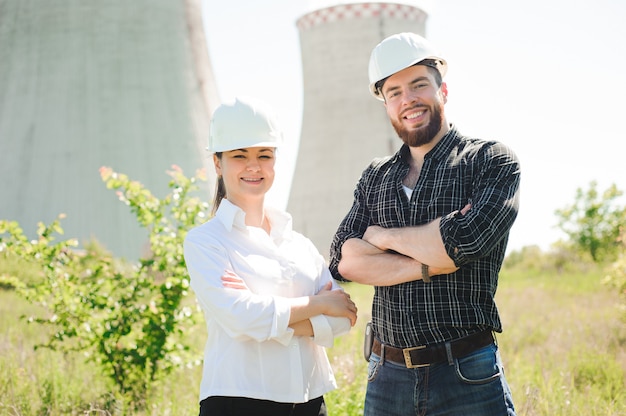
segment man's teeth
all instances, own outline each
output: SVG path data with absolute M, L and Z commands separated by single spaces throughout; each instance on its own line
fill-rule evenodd
M 408 119 L 412 119 L 416 118 L 420 116 L 424 113 L 424 111 L 420 111 L 420 112 L 410 114 L 405 117 Z

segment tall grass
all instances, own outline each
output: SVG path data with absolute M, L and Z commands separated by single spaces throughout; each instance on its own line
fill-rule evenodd
M 512 389 L 519 413 L 523 415 L 626 415 L 626 335 L 623 322 L 619 319 L 618 294 L 601 284 L 603 275 L 600 269 L 591 272 L 543 275 L 503 274 L 497 299 L 503 320 L 504 332 L 499 338 L 502 349 L 503 359 L 507 365 L 507 377 Z
M 505 332 L 497 337 L 518 413 L 523 416 L 626 415 L 626 332 L 619 316 L 617 294 L 600 283 L 603 276 L 602 270 L 593 268 L 580 273 L 548 273 L 529 270 L 504 270 L 501 276 L 497 299 Z M 26 303 L 10 290 L 0 290 L 0 415 L 131 415 L 128 407 L 92 364 L 86 364 L 82 356 L 59 353 L 43 349 L 33 350 L 34 345 L 45 340 L 47 335 L 39 326 L 27 324 L 20 316 L 38 312 L 37 308 Z M 366 363 L 362 356 L 363 329 L 370 316 L 372 288 L 355 284 L 344 285 L 359 306 L 359 320 L 351 333 L 336 340 L 334 347 L 328 350 L 339 388 L 325 396 L 331 415 L 362 415 L 366 381 Z M 201 374 L 199 366 L 179 370 L 155 386 L 142 415 L 194 415 L 198 413 L 198 390 Z M 203 324 L 199 324 L 192 341 L 201 357 L 205 334 Z

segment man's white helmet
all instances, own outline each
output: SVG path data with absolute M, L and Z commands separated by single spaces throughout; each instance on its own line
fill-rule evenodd
M 445 60 L 439 56 L 432 44 L 424 38 L 414 33 L 406 32 L 393 35 L 388 37 L 378 44 L 373 50 L 370 57 L 369 66 L 369 88 L 372 95 L 379 100 L 383 100 L 381 93 L 376 88 L 376 83 L 392 75 L 425 59 L 431 59 L 435 61 L 436 67 L 443 78 L 447 71 L 447 64 Z
M 275 114 L 267 104 L 257 99 L 249 97 L 237 97 L 231 102 L 221 104 L 214 112 L 210 124 L 208 145 L 207 150 L 211 152 L 220 152 L 251 147 L 277 147 L 282 143 L 283 135 L 278 125 Z

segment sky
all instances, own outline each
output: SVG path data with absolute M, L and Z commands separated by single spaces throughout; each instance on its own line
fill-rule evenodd
M 491 0 L 397 1 L 418 6 L 428 13 L 426 36 L 441 52 L 449 67 L 445 80 L 448 86 L 447 116 L 465 135 L 501 141 L 511 147 L 519 157 L 522 168 L 520 212 L 510 234 L 509 251 L 533 245 L 546 249 L 565 236 L 558 230 L 555 211 L 574 203 L 577 188 L 588 189 L 593 180 L 601 191 L 613 184 L 626 193 L 625 132 L 619 124 L 625 112 L 626 80 L 626 0 L 522 0 L 513 1 Z M 275 108 L 288 141 L 277 162 L 277 179 L 269 197 L 272 203 L 286 208 L 296 156 L 302 119 L 302 69 L 297 19 L 312 10 L 346 2 L 279 0 L 202 0 L 203 14 L 208 51 L 221 101 L 226 101 L 240 94 L 262 98 Z

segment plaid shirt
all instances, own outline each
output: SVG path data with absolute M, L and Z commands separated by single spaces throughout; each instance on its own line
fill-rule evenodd
M 387 228 L 422 225 L 441 217 L 440 230 L 446 251 L 460 269 L 450 275 L 433 276 L 431 284 L 418 280 L 391 286 L 375 287 L 372 309 L 373 329 L 381 342 L 397 347 L 403 348 L 452 340 L 482 329 L 490 328 L 498 332 L 503 331 L 494 298 L 498 281 L 498 274 L 504 257 L 510 229 L 517 215 L 520 174 L 519 162 L 515 154 L 502 143 L 464 137 L 453 127 L 434 148 L 426 155 L 419 179 L 409 200 L 402 187 L 402 181 L 409 171 L 407 160 L 411 155 L 405 145 L 393 156 L 375 160 L 363 173 L 355 189 L 353 206 L 340 225 L 331 245 L 330 269 L 335 279 L 344 280 L 338 271 L 342 245 L 348 239 L 362 237 L 368 226 L 377 225 Z M 464 216 L 458 211 L 468 203 L 472 204 L 470 211 Z

